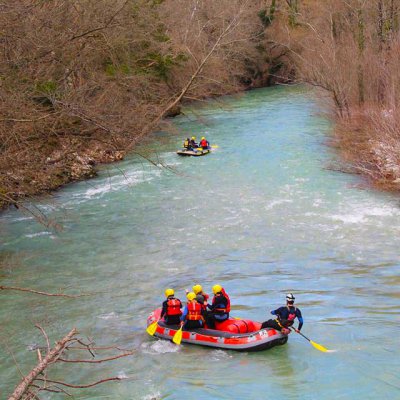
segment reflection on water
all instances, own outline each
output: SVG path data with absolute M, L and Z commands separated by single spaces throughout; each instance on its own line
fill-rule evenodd
M 19 378 L 9 350 L 14 352 L 17 361 L 25 372 L 35 364 L 34 354 L 26 346 L 45 344 L 33 325 L 39 321 L 54 342 L 76 325 L 83 335 L 93 337 L 98 345 L 116 345 L 137 350 L 133 356 L 92 368 L 67 369 L 71 383 L 91 382 L 109 376 L 123 375 L 129 378 L 120 383 L 114 383 L 74 392 L 75 398 L 146 399 L 217 399 L 250 398 L 323 399 L 396 398 L 400 389 L 398 336 L 400 293 L 399 263 L 397 239 L 400 232 L 400 211 L 397 198 L 354 188 L 358 178 L 323 169 L 334 157 L 324 145 L 329 123 L 317 115 L 317 109 L 308 92 L 302 88 L 274 88 L 249 92 L 238 98 L 226 98 L 226 111 L 212 101 L 195 109 L 202 117 L 201 122 L 188 111 L 174 121 L 182 136 L 204 134 L 220 148 L 211 154 L 200 158 L 178 158 L 174 151 L 181 145 L 181 137 L 160 133 L 150 147 L 156 148 L 161 161 L 179 173 L 157 167 L 135 157 L 105 168 L 96 179 L 67 186 L 50 200 L 43 200 L 38 206 L 65 226 L 63 231 L 54 233 L 11 210 L 0 217 L 0 284 L 30 287 L 54 293 L 62 288 L 70 293 L 90 292 L 91 296 L 78 299 L 47 298 L 13 292 L 1 293 L 1 392 L 10 393 Z M 165 287 L 174 287 L 179 297 L 184 298 L 184 289 L 200 282 L 209 293 L 214 283 L 222 283 L 231 296 L 234 315 L 262 321 L 271 317 L 270 311 L 283 304 L 285 292 L 294 292 L 305 319 L 304 334 L 337 353 L 320 353 L 299 335 L 292 333 L 287 345 L 259 353 L 236 353 L 187 345 L 177 347 L 172 343 L 149 338 L 144 331 L 147 314 L 161 304 Z M 56 377 L 65 378 L 63 370 L 59 366 L 52 372 Z

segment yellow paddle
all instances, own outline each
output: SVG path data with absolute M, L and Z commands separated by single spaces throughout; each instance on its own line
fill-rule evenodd
M 155 332 L 156 332 L 159 320 L 156 320 L 147 327 L 146 331 L 149 335 L 154 336 Z
M 332 351 L 325 348 L 325 347 L 313 341 L 301 333 L 300 331 L 296 330 L 294 331 L 299 334 L 303 337 L 310 342 L 313 347 L 322 352 L 330 352 Z M 295 329 L 291 328 L 289 329 L 293 330 Z
M 194 149 L 197 150 L 209 150 L 209 148 L 207 149 L 203 149 L 202 147 L 198 147 Z M 208 147 L 213 148 L 217 148 L 220 146 L 216 145 L 211 145 Z
M 174 335 L 172 340 L 175 344 L 179 345 L 181 344 L 182 336 L 182 332 L 183 324 L 182 324 L 179 329 Z

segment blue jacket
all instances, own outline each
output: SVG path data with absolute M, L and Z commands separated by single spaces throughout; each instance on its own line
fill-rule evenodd
M 284 306 L 272 311 L 271 310 L 271 314 L 277 316 L 279 321 L 288 321 L 289 317 L 289 314 L 295 314 L 295 318 L 297 318 L 299 322 L 298 328 L 296 329 L 301 330 L 304 321 L 303 320 L 301 312 L 297 307 L 293 306 Z

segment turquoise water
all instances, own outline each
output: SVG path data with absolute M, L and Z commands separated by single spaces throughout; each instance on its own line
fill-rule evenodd
M 326 169 L 335 157 L 324 144 L 331 125 L 318 114 L 318 107 L 306 89 L 297 87 L 254 90 L 238 98 L 226 97 L 222 103 L 213 101 L 195 107 L 174 120 L 178 134 L 158 134 L 141 152 L 157 149 L 156 161 L 169 167 L 155 166 L 137 156 L 104 168 L 96 179 L 67 186 L 52 197 L 39 201 L 36 205 L 64 226 L 62 232 L 52 232 L 21 213 L 10 211 L 0 216 L 0 284 L 72 293 L 91 292 L 93 296 L 76 299 L 51 298 L 13 292 L 1 292 L 0 324 L 0 399 L 11 393 L 19 378 L 11 352 L 25 374 L 35 363 L 36 353 L 29 350 L 30 346 L 44 342 L 34 324 L 41 323 L 53 342 L 63 336 L 73 327 L 77 327 L 83 337 L 93 337 L 98 345 L 117 345 L 135 350 L 134 356 L 94 366 L 66 364 L 54 367 L 50 376 L 75 384 L 88 383 L 110 376 L 125 376 L 126 380 L 72 392 L 77 399 L 253 399 L 276 398 L 297 399 L 400 399 L 399 309 L 400 303 L 399 253 L 400 211 L 398 198 L 358 188 L 359 178 Z M 269 318 L 270 310 L 282 305 L 287 291 L 293 292 L 305 319 L 303 332 L 313 340 L 337 352 L 328 354 L 317 351 L 302 337 L 292 334 L 287 345 L 255 354 L 224 351 L 185 345 L 178 347 L 169 342 L 152 339 L 145 334 L 145 320 L 150 311 L 162 302 L 164 289 L 172 286 L 183 299 L 184 289 L 200 282 L 209 293 L 214 283 L 221 283 L 231 296 L 234 315 L 262 321 Z M 218 148 L 211 155 L 195 158 L 179 158 L 175 153 L 183 137 L 195 133 L 199 137 L 204 133 Z M 62 398 L 58 394 L 46 398 Z

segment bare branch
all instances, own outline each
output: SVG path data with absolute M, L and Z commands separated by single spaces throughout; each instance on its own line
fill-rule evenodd
M 134 352 L 129 352 L 131 353 L 127 353 L 120 355 L 116 356 L 98 360 L 71 360 L 59 358 L 58 360 L 63 362 L 70 363 L 100 363 L 117 359 L 129 356 L 134 354 Z
M 53 383 L 60 385 L 66 386 L 72 388 L 87 388 L 92 387 L 105 382 L 112 381 L 120 381 L 128 378 L 117 377 L 113 377 L 111 378 L 106 378 L 90 384 L 84 385 L 77 385 L 69 384 L 64 382 L 52 380 L 47 380 L 48 382 Z M 42 379 L 38 378 L 35 380 L 40 381 L 45 381 Z
M 70 295 L 62 293 L 49 293 L 35 290 L 27 288 L 14 287 L 8 286 L 4 286 L 0 285 L 0 290 L 10 290 L 26 292 L 47 296 L 54 297 L 78 298 L 81 297 L 91 296 L 91 294 Z
M 35 324 L 35 327 L 39 329 L 42 333 L 46 340 L 47 346 L 47 355 L 50 351 L 50 346 L 49 339 L 46 333 L 42 327 L 38 324 Z

